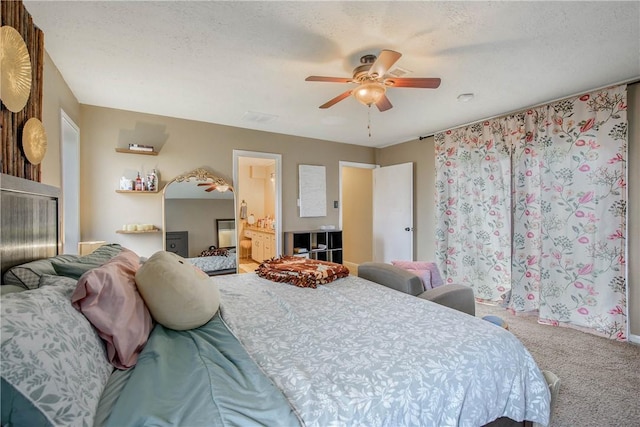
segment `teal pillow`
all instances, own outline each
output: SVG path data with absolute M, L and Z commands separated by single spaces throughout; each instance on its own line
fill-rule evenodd
M 76 262 L 68 262 L 64 263 L 53 261 L 51 263 L 57 275 L 68 277 L 78 280 L 84 273 L 92 269 L 100 266 L 104 264 L 120 253 L 123 249 L 121 245 L 117 244 L 107 244 L 98 248 L 93 252 L 87 255 L 78 258 Z
M 71 278 L 77 280 L 87 271 L 100 266 L 89 263 L 77 262 L 64 263 L 52 262 L 52 265 L 57 275 Z
M 42 275 L 56 275 L 54 268 L 53 270 L 52 262 L 62 263 L 73 262 L 77 262 L 80 257 L 73 255 L 65 254 L 67 255 L 59 255 L 45 259 L 41 259 L 18 265 L 8 270 L 3 277 L 3 285 L 13 285 L 21 287 L 25 290 L 31 289 L 35 289 L 39 287 L 40 279 Z
M 78 260 L 78 262 L 83 263 L 92 264 L 97 267 L 102 265 L 117 255 L 122 251 L 123 247 L 118 244 L 107 244 L 102 246 L 101 246 L 91 253 L 85 256 L 81 256 Z

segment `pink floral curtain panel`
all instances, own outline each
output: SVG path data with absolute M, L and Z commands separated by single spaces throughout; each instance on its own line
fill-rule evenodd
M 503 302 L 516 312 L 537 311 L 541 322 L 581 327 L 611 338 L 626 340 L 626 297 L 625 250 L 627 121 L 626 116 L 626 85 L 550 104 L 521 113 L 442 133 L 436 135 L 436 193 L 438 225 L 436 255 L 446 282 L 470 285 L 479 299 Z

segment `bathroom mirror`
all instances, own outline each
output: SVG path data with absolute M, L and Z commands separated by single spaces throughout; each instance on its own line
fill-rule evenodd
M 231 184 L 205 169 L 200 168 L 176 177 L 163 188 L 163 220 L 164 250 L 176 253 L 210 275 L 237 273 L 237 262 L 235 216 L 235 193 Z

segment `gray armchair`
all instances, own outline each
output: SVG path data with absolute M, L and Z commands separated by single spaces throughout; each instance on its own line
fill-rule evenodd
M 443 285 L 434 289 L 423 291 L 423 286 L 419 277 L 408 271 L 390 264 L 374 262 L 369 262 L 358 265 L 358 276 L 396 290 L 452 308 L 466 313 L 475 316 L 475 300 L 473 290 L 467 286 L 456 284 Z

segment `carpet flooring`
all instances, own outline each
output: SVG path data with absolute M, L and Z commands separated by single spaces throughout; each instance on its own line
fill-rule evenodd
M 640 426 L 640 345 L 617 342 L 570 328 L 549 326 L 538 324 L 534 316 L 515 316 L 501 308 L 482 304 L 476 304 L 476 316 L 498 315 L 508 323 L 510 331 L 522 342 L 532 355 L 541 370 L 548 370 L 556 374 L 560 379 L 559 393 L 552 412 L 551 427 L 625 427 Z

